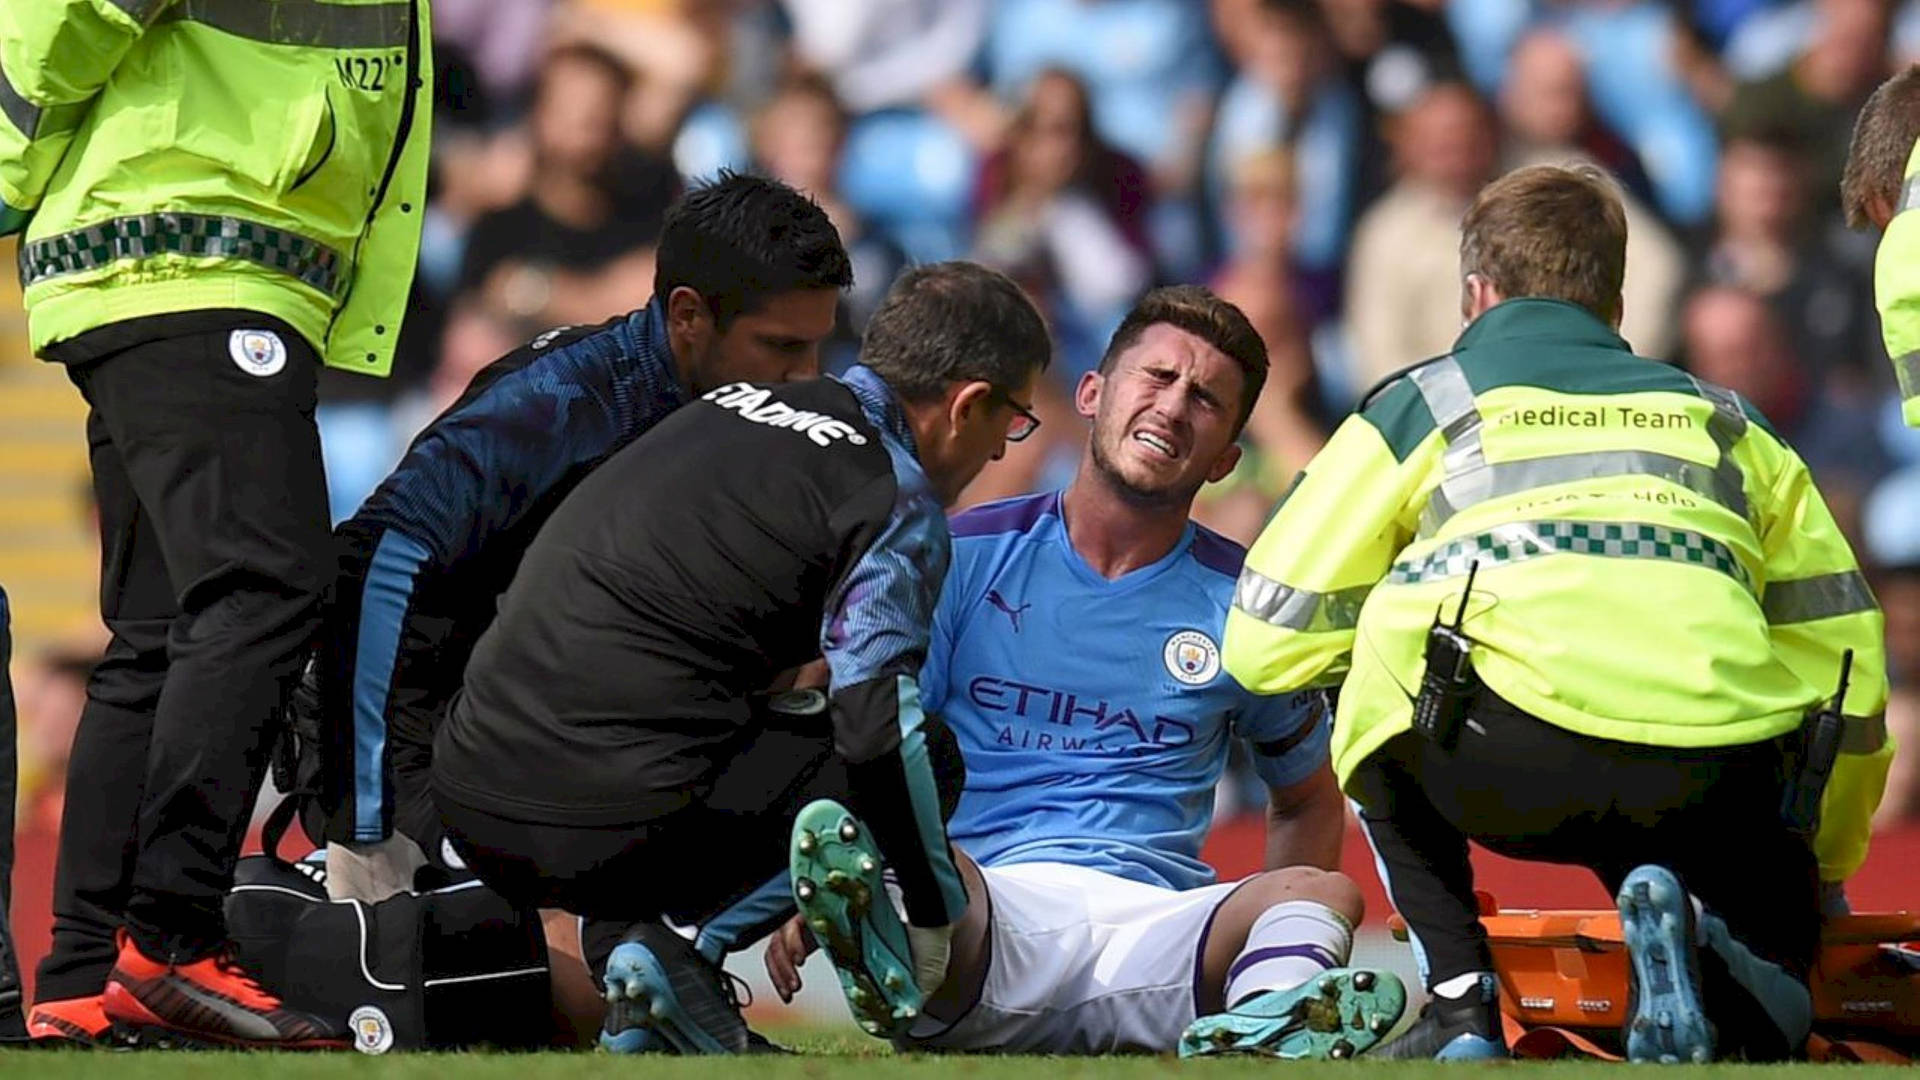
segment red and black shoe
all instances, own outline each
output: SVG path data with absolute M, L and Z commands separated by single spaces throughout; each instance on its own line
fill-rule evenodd
M 27 1015 L 26 1030 L 29 1038 L 36 1046 L 69 1046 L 100 1047 L 114 1044 L 112 1025 L 104 1012 L 102 994 L 36 1003 Z
M 229 948 L 190 963 L 178 964 L 150 959 L 123 932 L 116 962 L 103 997 L 104 1011 L 119 1036 L 134 1046 L 184 1047 L 231 1047 L 265 1049 L 343 1049 L 351 1045 L 347 1037 L 316 1016 L 287 1008 L 235 962 Z

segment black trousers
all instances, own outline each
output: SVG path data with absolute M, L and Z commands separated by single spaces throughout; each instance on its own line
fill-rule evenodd
M 584 955 L 596 979 L 603 973 L 606 957 L 632 924 L 665 916 L 683 924 L 706 925 L 722 919 L 734 923 L 724 947 L 742 947 L 777 928 L 794 914 L 790 896 L 769 896 L 765 886 L 787 870 L 792 823 L 799 810 L 817 798 L 850 799 L 847 764 L 833 750 L 831 732 L 769 729 L 753 732 L 725 766 L 708 798 L 654 821 L 621 826 L 583 827 L 518 822 L 462 805 L 435 791 L 453 847 L 480 877 L 517 907 L 561 908 L 584 917 Z M 929 715 L 924 730 L 945 817 L 956 807 L 966 776 L 956 740 L 944 723 Z
M 318 361 L 310 345 L 274 319 L 234 312 L 226 325 L 180 328 L 68 366 L 91 408 L 87 428 L 102 537 L 101 612 L 112 639 L 92 678 L 70 761 L 54 900 L 54 947 L 40 968 L 39 994 L 48 1000 L 99 993 L 113 961 L 115 929 L 122 926 L 153 956 L 200 956 L 224 939 L 222 903 L 258 791 L 287 692 L 316 630 L 331 561 L 325 484 L 313 412 Z M 235 330 L 274 329 L 284 362 L 260 339 L 236 340 Z
M 1818 869 L 1808 844 L 1780 821 L 1779 806 L 1785 781 L 1785 746 L 1779 741 L 1742 746 L 1689 750 L 1611 742 L 1573 733 L 1536 719 L 1483 690 L 1454 751 L 1446 751 L 1409 731 L 1361 763 L 1350 784 L 1394 903 L 1425 952 L 1430 986 L 1469 972 L 1494 970 L 1474 896 L 1468 840 L 1508 857 L 1588 867 L 1612 894 L 1632 869 L 1651 862 L 1667 868 L 1752 951 L 1804 977 L 1818 948 Z M 1722 1053 L 1743 1049 L 1752 1057 L 1780 1057 L 1793 1048 L 1769 1045 L 1757 1004 L 1735 986 L 1710 950 L 1702 950 L 1703 996 L 1722 1034 Z
M 4 590 L 0 588 L 0 1044 L 25 1037 L 21 978 L 10 920 L 12 909 L 11 884 L 15 853 L 15 810 L 18 783 L 17 716 L 9 675 L 11 647 L 9 604 Z

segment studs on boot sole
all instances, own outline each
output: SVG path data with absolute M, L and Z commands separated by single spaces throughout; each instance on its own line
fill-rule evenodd
M 1332 1060 L 1345 1060 L 1351 1058 L 1354 1054 L 1354 1048 L 1351 1043 L 1345 1040 L 1338 1040 L 1328 1049 L 1328 1057 Z
M 862 874 L 870 875 L 876 872 L 877 868 L 876 862 L 870 857 L 864 857 L 860 860 L 859 869 Z
M 802 830 L 796 842 L 796 849 L 803 855 L 812 855 L 817 847 L 817 838 L 811 830 Z
M 1362 992 L 1370 991 L 1375 984 L 1375 975 L 1369 971 L 1358 971 L 1352 975 L 1352 984 L 1355 989 Z
M 796 879 L 795 886 L 796 897 L 802 901 L 810 901 L 815 894 L 816 886 L 809 878 Z
M 859 839 L 859 832 L 857 824 L 850 818 L 844 818 L 840 824 L 838 832 L 842 842 L 851 844 Z

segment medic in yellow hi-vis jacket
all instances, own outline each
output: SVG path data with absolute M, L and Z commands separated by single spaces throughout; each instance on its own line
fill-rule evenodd
M 1884 344 L 1895 371 L 1906 425 L 1920 427 L 1920 214 L 1911 212 L 1920 206 L 1920 78 L 1920 66 L 1909 66 L 1879 86 L 1857 114 L 1841 184 L 1842 207 L 1849 225 L 1857 229 L 1871 225 L 1884 231 L 1876 255 L 1874 282 L 1876 306 L 1880 314 Z
M 1452 617 L 1470 563 L 1481 569 L 1468 609 L 1475 669 L 1486 683 L 1517 706 L 1568 730 L 1619 741 L 1678 747 L 1751 743 L 1797 730 L 1807 710 L 1832 693 L 1843 650 L 1855 650 L 1845 750 L 1827 791 L 1817 845 L 1823 880 L 1844 882 L 1866 858 L 1868 826 L 1892 752 L 1881 715 L 1886 699 L 1882 617 L 1849 549 L 1801 460 L 1743 400 L 1660 362 L 1637 358 L 1599 319 L 1563 301 L 1521 298 L 1503 303 L 1470 326 L 1451 356 L 1423 365 L 1383 388 L 1333 435 L 1250 550 L 1224 643 L 1226 669 L 1259 692 L 1342 685 L 1333 743 L 1334 769 L 1343 782 L 1360 761 L 1409 724 L 1427 628 L 1439 608 Z
M 1887 696 L 1881 615 L 1848 547 L 1799 458 L 1743 400 L 1663 363 L 1636 357 L 1615 332 L 1626 229 L 1607 181 L 1583 170 L 1525 169 L 1489 186 L 1464 225 L 1468 326 L 1450 355 L 1419 365 L 1375 391 L 1310 464 L 1249 553 L 1225 631 L 1224 667 L 1255 693 L 1340 686 L 1332 749 L 1335 773 L 1360 806 L 1398 907 L 1422 940 L 1432 986 L 1491 971 L 1472 913 L 1465 836 L 1518 857 L 1588 864 L 1615 890 L 1641 862 L 1662 862 L 1771 960 L 1794 970 L 1810 956 L 1816 911 L 1808 842 L 1785 827 L 1778 811 L 1793 741 L 1808 713 L 1834 692 L 1844 650 L 1854 654 L 1842 753 L 1828 785 L 1817 845 L 1821 878 L 1841 882 L 1859 866 L 1892 751 L 1881 715 Z M 1456 743 L 1433 744 L 1410 729 L 1435 614 L 1453 622 L 1470 572 L 1477 572 L 1462 622 L 1477 683 Z M 1432 1046 L 1403 1045 L 1409 1056 L 1429 1056 L 1475 1024 L 1463 1021 Z M 1744 851 L 1770 870 L 1712 853 Z M 1748 910 L 1773 904 L 1782 926 Z
M 1895 206 L 1894 215 L 1883 222 L 1884 233 L 1876 254 L 1874 278 L 1876 306 L 1881 316 L 1883 340 L 1894 368 L 1902 403 L 1903 418 L 1908 425 L 1920 427 L 1920 214 L 1910 213 L 1916 207 L 1915 197 L 1920 197 L 1920 145 L 1915 145 L 1904 172 L 1901 200 Z

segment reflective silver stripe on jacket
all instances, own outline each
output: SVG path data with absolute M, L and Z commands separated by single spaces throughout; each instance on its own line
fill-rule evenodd
M 1860 755 L 1872 754 L 1882 749 L 1887 742 L 1888 732 L 1884 714 L 1868 717 L 1843 715 L 1843 728 L 1840 748 L 1842 753 Z
M 405 2 L 354 4 L 325 3 L 318 0 L 178 0 L 162 14 L 160 22 L 189 21 L 262 43 L 345 49 L 403 47 L 409 43 L 413 22 L 412 6 Z
M 1892 360 L 1902 400 L 1911 399 L 1920 395 L 1920 351 L 1906 353 Z
M 1718 485 L 1737 494 L 1737 501 L 1722 503 L 1743 518 L 1748 518 L 1748 507 L 1744 492 L 1744 476 L 1733 456 L 1734 448 L 1745 434 L 1748 424 L 1745 412 L 1736 396 L 1732 392 L 1689 375 L 1689 379 L 1699 394 L 1713 403 L 1715 412 L 1708 422 L 1708 434 L 1718 448 L 1719 460 L 1715 468 Z
M 92 96 L 83 101 L 49 106 L 36 104 L 25 97 L 4 70 L 0 68 L 0 112 L 29 140 L 76 129 L 90 108 Z M 136 21 L 144 25 L 155 15 L 166 0 L 108 0 Z
M 1475 404 L 1473 393 L 1458 362 L 1450 356 L 1416 369 L 1411 377 L 1448 445 L 1443 457 L 1443 479 L 1423 511 L 1419 535 L 1431 536 L 1440 524 L 1461 508 L 1486 500 L 1490 482 L 1482 444 L 1482 419 Z
M 1730 548 L 1719 541 L 1696 532 L 1646 523 L 1611 523 L 1564 521 L 1539 521 L 1501 524 L 1483 533 L 1457 538 L 1442 544 L 1424 556 L 1394 563 L 1385 580 L 1391 584 L 1411 584 L 1466 575 L 1475 563 L 1482 569 L 1560 554 L 1576 554 L 1618 558 L 1653 559 L 1700 566 L 1726 574 L 1751 591 L 1751 576 Z
M 29 140 L 76 129 L 84 118 L 91 105 L 92 99 L 80 102 L 49 106 L 38 105 L 25 98 L 4 71 L 0 68 L 0 113 Z
M 1920 171 L 1906 177 L 1903 184 L 1901 196 L 1895 212 L 1900 213 L 1908 211 L 1920 205 Z
M 1762 604 L 1768 623 L 1776 625 L 1810 621 L 1854 613 L 1877 610 L 1878 605 L 1863 575 L 1857 571 L 1845 571 L 1804 578 L 1769 582 L 1765 589 Z
M 1648 476 L 1674 483 L 1746 517 L 1748 508 L 1743 476 L 1729 452 L 1744 432 L 1746 421 L 1737 401 L 1724 391 L 1695 381 L 1701 394 L 1716 406 L 1707 431 L 1719 449 L 1719 460 L 1711 467 L 1663 453 L 1639 450 L 1603 450 L 1488 464 L 1482 444 L 1483 420 L 1459 363 L 1449 357 L 1417 369 L 1411 376 L 1447 442 L 1441 483 L 1422 510 L 1417 536 L 1430 538 L 1457 512 L 1484 501 L 1562 483 L 1617 476 Z
M 1243 567 L 1234 594 L 1233 606 L 1251 617 L 1284 629 L 1315 632 L 1353 629 L 1357 624 L 1360 610 L 1372 586 L 1362 586 L 1325 593 L 1311 591 L 1287 585 L 1267 577 L 1248 567 Z
M 170 254 L 192 257 L 224 257 L 244 260 L 288 275 L 338 299 L 344 288 L 344 260 L 338 250 L 289 230 L 226 216 L 163 212 L 118 218 L 22 245 L 19 254 L 20 276 L 23 288 L 64 275 L 89 271 L 124 261 L 135 261 Z

